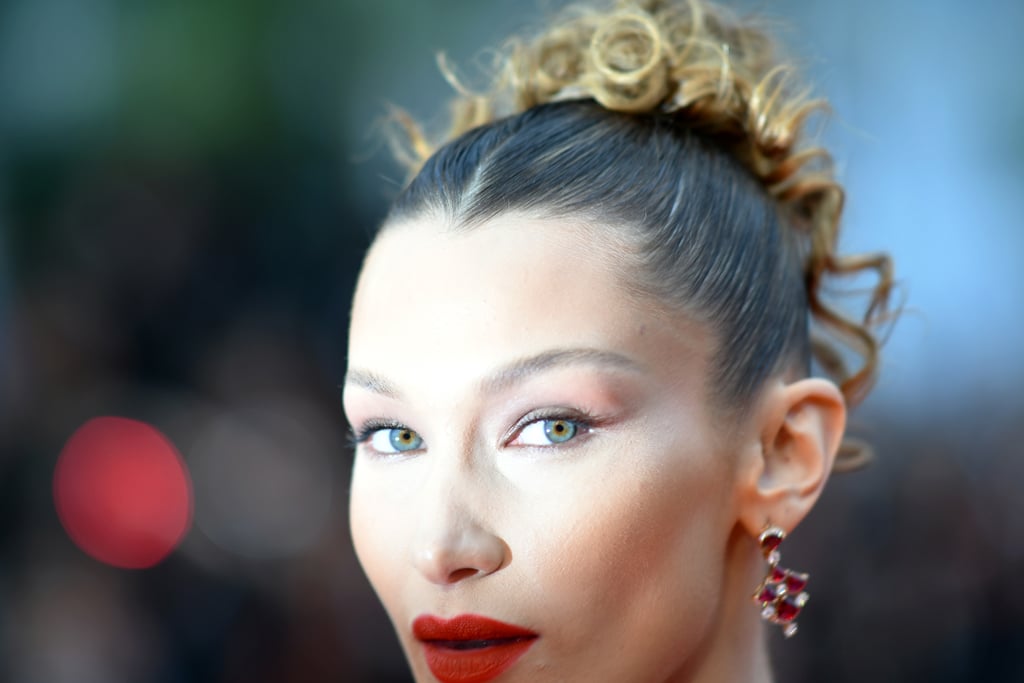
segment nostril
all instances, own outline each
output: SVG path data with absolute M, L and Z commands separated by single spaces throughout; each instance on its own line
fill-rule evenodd
M 448 575 L 448 583 L 455 583 L 464 579 L 469 578 L 477 574 L 478 570 L 471 568 L 464 568 L 453 571 Z

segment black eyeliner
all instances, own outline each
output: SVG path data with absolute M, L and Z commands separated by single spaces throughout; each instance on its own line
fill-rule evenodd
M 385 429 L 393 429 L 413 431 L 406 425 L 393 420 L 379 419 L 370 419 L 363 424 L 358 430 L 350 430 L 350 438 L 354 446 L 361 444 L 368 440 L 377 431 Z
M 516 423 L 508 432 L 504 440 L 506 444 L 516 436 L 527 426 L 536 422 L 561 420 L 575 423 L 584 433 L 588 433 L 594 428 L 600 424 L 601 420 L 596 416 L 588 412 L 579 409 L 564 407 L 554 407 L 534 410 L 519 419 Z

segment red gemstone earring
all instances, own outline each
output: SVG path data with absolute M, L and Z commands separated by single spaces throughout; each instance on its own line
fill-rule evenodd
M 785 531 L 777 526 L 767 525 L 759 537 L 760 547 L 769 566 L 768 573 L 753 596 L 754 601 L 762 607 L 761 614 L 763 619 L 782 626 L 784 636 L 789 638 L 797 632 L 796 618 L 808 600 L 810 595 L 804 591 L 809 579 L 809 575 L 782 568 L 779 564 L 781 557 L 779 547 L 786 536 Z

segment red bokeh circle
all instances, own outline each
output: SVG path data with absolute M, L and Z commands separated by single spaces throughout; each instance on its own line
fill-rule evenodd
M 74 543 L 93 558 L 116 567 L 134 569 L 152 567 L 164 559 L 186 535 L 191 525 L 193 510 L 192 484 L 185 463 L 171 442 L 155 428 L 143 422 L 121 417 L 98 417 L 87 422 L 71 436 L 61 453 L 55 470 L 53 488 L 56 511 L 63 526 Z

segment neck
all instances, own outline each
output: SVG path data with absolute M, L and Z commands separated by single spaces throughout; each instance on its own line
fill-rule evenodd
M 723 601 L 719 606 L 718 617 L 711 627 L 704 644 L 684 671 L 677 672 L 667 683 L 772 683 L 773 679 L 770 667 L 763 624 L 757 607 L 750 598 L 764 574 L 765 566 L 756 544 L 738 527 L 733 532 L 729 540 L 725 561 L 726 570 L 723 588 Z

